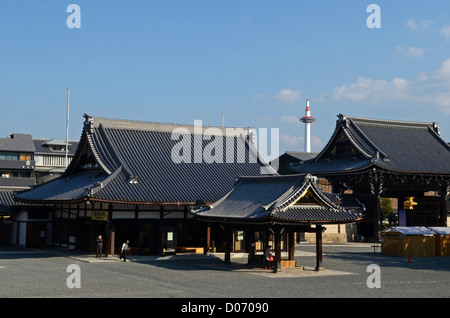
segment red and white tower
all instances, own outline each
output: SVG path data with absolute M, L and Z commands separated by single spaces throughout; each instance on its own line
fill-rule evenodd
M 306 103 L 306 107 L 305 116 L 301 117 L 299 120 L 303 123 L 305 123 L 305 152 L 310 153 L 311 151 L 311 147 L 310 128 L 310 124 L 316 121 L 316 118 L 312 117 L 310 113 L 309 102 L 309 98 L 307 98 Z

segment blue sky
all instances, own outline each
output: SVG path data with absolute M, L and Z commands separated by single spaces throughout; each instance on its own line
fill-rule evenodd
M 304 115 L 306 97 L 309 96 L 312 114 L 318 119 L 311 127 L 312 151 L 318 152 L 325 146 L 333 131 L 337 114 L 385 119 L 439 122 L 443 139 L 450 141 L 450 1 L 310 1 L 290 0 L 278 1 L 256 0 L 155 0 L 129 1 L 97 0 L 47 1 L 1 0 L 0 8 L 0 138 L 15 133 L 29 133 L 38 138 L 65 138 L 67 87 L 71 90 L 69 139 L 79 140 L 84 114 L 113 118 L 190 124 L 199 119 L 206 125 L 220 125 L 222 112 L 226 127 L 280 128 L 280 154 L 287 150 L 304 151 L 304 126 L 297 119 Z M 66 20 L 71 13 L 65 11 L 72 2 L 81 8 L 81 28 L 67 28 Z M 371 2 L 380 6 L 381 28 L 368 28 L 366 21 L 370 14 L 365 10 Z

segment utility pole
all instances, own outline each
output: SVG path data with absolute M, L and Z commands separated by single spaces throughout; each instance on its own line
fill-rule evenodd
M 67 170 L 68 162 L 68 140 L 69 122 L 69 106 L 70 92 L 70 88 L 68 88 L 67 91 L 67 107 L 66 126 L 66 136 L 65 155 L 65 167 Z

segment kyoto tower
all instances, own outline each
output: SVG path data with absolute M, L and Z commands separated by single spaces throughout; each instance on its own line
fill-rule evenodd
M 315 122 L 316 118 L 315 118 L 310 115 L 309 102 L 309 98 L 307 98 L 306 103 L 306 107 L 305 116 L 304 116 L 299 119 L 302 123 L 305 123 L 305 152 L 310 153 L 311 151 L 311 147 L 310 128 L 310 124 L 314 122 Z

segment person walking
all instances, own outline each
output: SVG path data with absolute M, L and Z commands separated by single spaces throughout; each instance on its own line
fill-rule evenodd
M 126 259 L 127 253 L 129 250 L 130 249 L 129 244 L 129 240 L 127 240 L 127 241 L 123 243 L 121 250 L 121 255 L 119 256 L 119 260 L 124 259 L 124 262 L 126 262 Z
M 96 240 L 96 246 L 97 244 L 96 252 L 96 256 L 97 258 L 101 257 L 103 244 L 103 240 L 101 235 L 99 235 Z
M 272 269 L 271 264 L 272 260 L 273 262 L 273 257 L 271 253 L 271 245 L 268 245 L 265 249 L 264 255 L 265 261 L 265 268 L 268 269 Z

